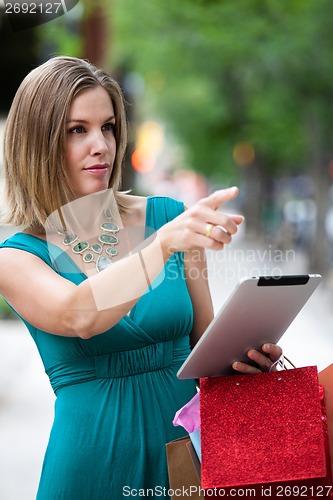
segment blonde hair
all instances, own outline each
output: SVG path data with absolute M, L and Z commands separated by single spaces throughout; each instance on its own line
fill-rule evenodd
M 108 93 L 113 104 L 116 121 L 115 129 L 116 155 L 109 184 L 115 195 L 121 209 L 121 197 L 119 191 L 122 167 L 127 142 L 126 119 L 123 95 L 120 86 L 105 72 L 85 60 L 66 56 L 56 56 L 34 69 L 23 80 L 14 98 L 7 120 L 4 139 L 4 171 L 6 184 L 5 191 L 7 210 L 2 222 L 8 224 L 44 227 L 47 217 L 74 198 L 66 173 L 65 151 L 66 137 L 66 121 L 73 98 L 81 91 L 101 85 Z

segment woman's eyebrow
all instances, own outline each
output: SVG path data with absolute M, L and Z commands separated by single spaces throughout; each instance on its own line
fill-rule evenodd
M 67 121 L 68 125 L 70 123 L 76 122 L 74 123 L 80 123 L 84 124 L 89 123 L 89 121 L 82 119 L 77 119 L 73 118 Z M 112 120 L 115 119 L 115 115 L 113 115 L 103 120 L 104 123 Z

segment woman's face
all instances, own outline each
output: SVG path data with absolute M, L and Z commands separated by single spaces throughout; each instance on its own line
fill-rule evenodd
M 67 124 L 66 159 L 69 181 L 76 197 L 84 196 L 107 189 L 112 171 L 116 153 L 116 142 L 114 134 L 115 118 L 113 105 L 108 93 L 103 87 L 99 86 L 94 88 L 85 90 L 80 93 L 74 98 L 70 108 Z

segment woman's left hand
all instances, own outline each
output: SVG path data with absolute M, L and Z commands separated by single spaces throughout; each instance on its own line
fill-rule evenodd
M 275 344 L 267 343 L 262 345 L 262 352 L 258 351 L 254 349 L 250 349 L 247 353 L 248 358 L 258 366 L 253 366 L 243 362 L 237 361 L 233 363 L 232 367 L 237 371 L 243 373 L 253 373 L 268 372 L 272 369 L 272 365 L 281 357 L 283 353 L 281 348 Z M 273 372 L 275 368 L 274 366 Z

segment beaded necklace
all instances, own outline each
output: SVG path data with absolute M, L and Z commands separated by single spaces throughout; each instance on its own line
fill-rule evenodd
M 118 243 L 118 238 L 114 235 L 119 231 L 119 227 L 114 223 L 110 221 L 111 217 L 105 210 L 104 215 L 107 220 L 99 226 L 102 232 L 98 237 L 96 242 L 92 244 L 85 240 L 80 241 L 78 236 L 74 233 L 69 234 L 68 232 L 62 233 L 63 238 L 62 243 L 64 246 L 71 247 L 71 251 L 75 254 L 81 255 L 83 262 L 87 264 L 93 262 L 95 262 L 97 273 L 109 267 L 112 263 L 112 257 L 115 257 L 118 253 L 115 247 Z

